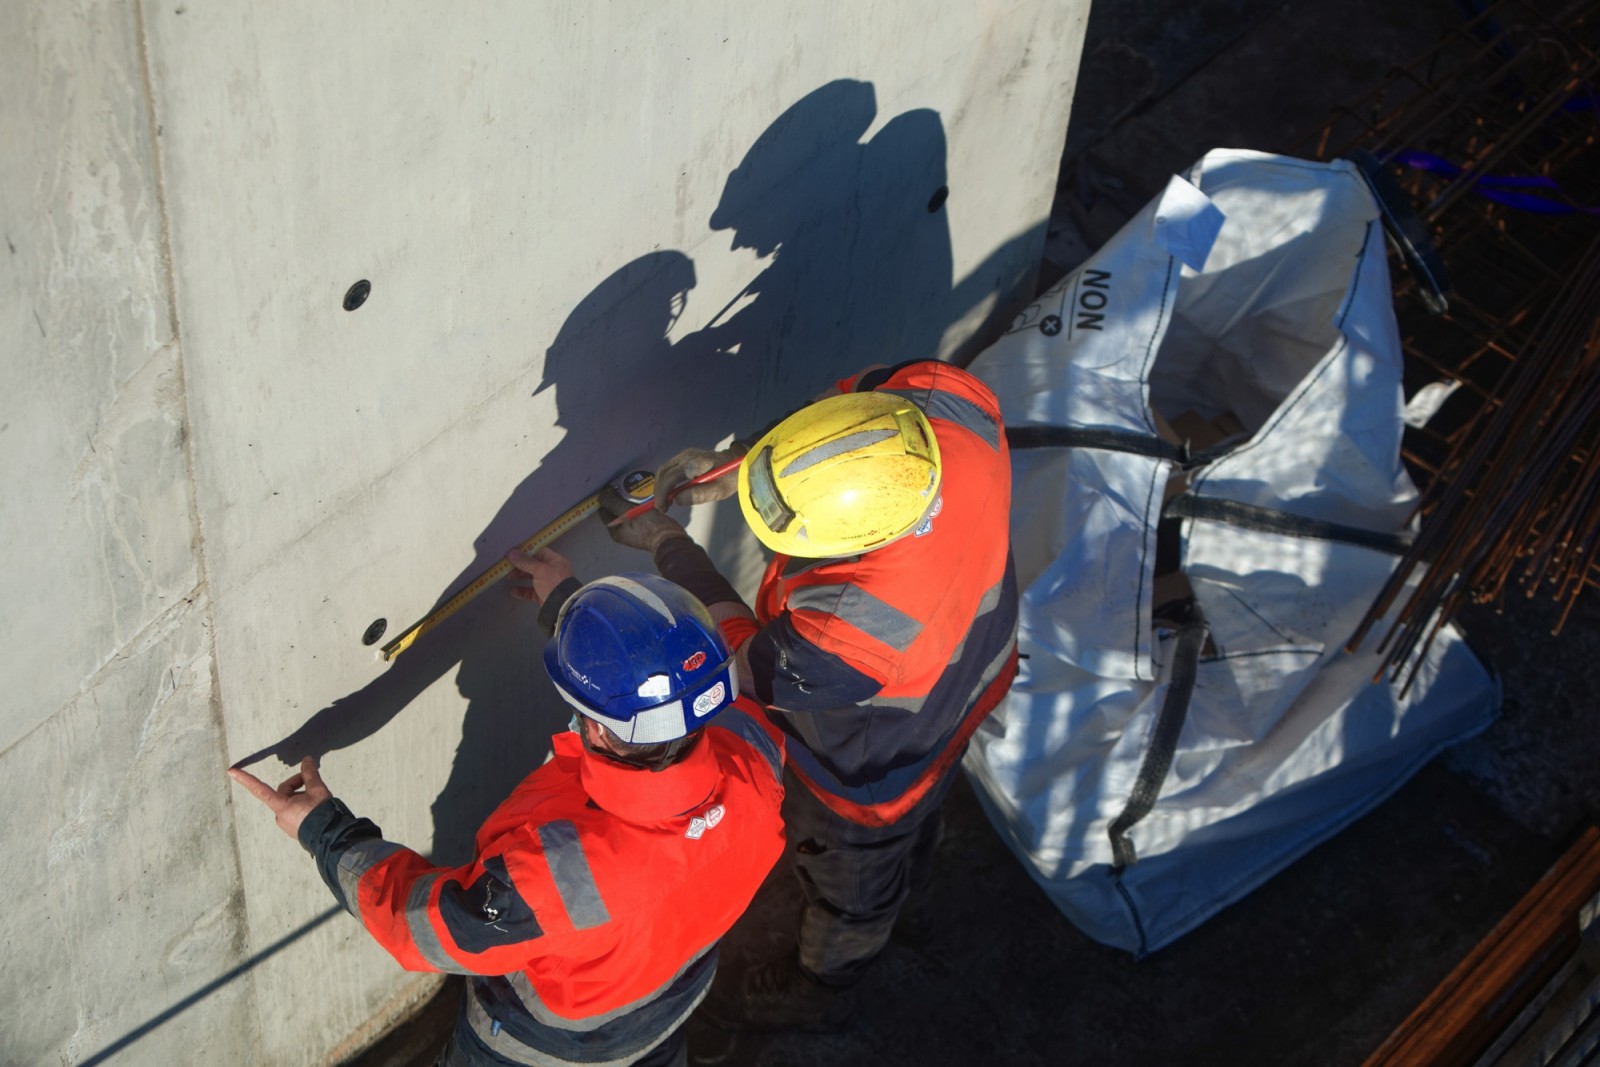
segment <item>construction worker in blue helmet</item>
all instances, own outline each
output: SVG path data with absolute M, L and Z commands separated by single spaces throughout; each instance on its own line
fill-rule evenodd
M 540 622 L 548 637 L 542 660 L 558 692 L 574 710 L 573 729 L 553 737 L 551 758 L 525 778 L 477 831 L 475 859 L 460 867 L 442 868 L 395 842 L 332 796 L 312 758 L 276 790 L 241 769 L 228 773 L 275 812 L 279 826 L 311 852 L 332 894 L 404 968 L 470 976 L 460 1016 L 439 1064 L 684 1064 L 687 1056 L 683 1024 L 711 986 L 719 940 L 745 908 L 782 850 L 782 736 L 754 703 L 738 695 L 737 663 L 703 603 L 657 574 L 623 574 L 580 584 L 566 559 L 549 549 L 510 559 L 524 577 L 517 594 L 540 603 Z

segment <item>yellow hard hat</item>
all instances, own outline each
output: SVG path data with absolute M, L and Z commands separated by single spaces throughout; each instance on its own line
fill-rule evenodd
M 752 447 L 739 468 L 738 491 L 742 512 L 757 537 L 774 551 L 789 555 L 816 558 L 852 555 L 886 544 L 917 526 L 937 501 L 941 475 L 939 447 L 926 417 L 914 403 L 889 393 L 865 392 L 830 397 L 805 407 L 779 423 Z

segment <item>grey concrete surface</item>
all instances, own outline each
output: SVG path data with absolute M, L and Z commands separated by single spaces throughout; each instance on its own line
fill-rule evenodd
M 438 984 L 401 970 L 332 904 L 309 863 L 220 772 L 239 759 L 276 781 L 303 755 L 319 755 L 337 791 L 396 838 L 444 858 L 461 857 L 480 818 L 534 764 L 566 716 L 536 664 L 531 612 L 491 594 L 386 669 L 361 637 L 381 617 L 392 635 L 610 476 L 750 427 L 865 362 L 958 351 L 1032 290 L 1076 72 L 1088 0 L 1006 0 L 930 14 L 918 4 L 696 5 L 243 5 L 206 0 L 19 1 L 6 7 L 0 46 L 0 304 L 7 388 L 0 396 L 0 452 L 8 494 L 0 515 L 1 798 L 5 803 L 3 1063 L 330 1063 L 367 1044 Z M 639 564 L 591 528 L 560 543 L 590 575 Z M 695 520 L 727 564 L 748 577 L 757 557 L 725 514 Z M 355 282 L 371 285 L 365 303 L 345 309 Z
M 5 502 L 0 508 L 0 682 L 7 696 L 0 714 L 0 805 L 6 858 L 0 919 L 8 1008 L 0 1022 L 0 1060 L 11 1064 L 82 1062 L 244 957 L 241 890 L 225 785 L 211 770 L 227 760 L 213 704 L 212 631 L 200 557 L 187 452 L 182 360 L 171 309 L 162 208 L 136 13 L 128 6 L 28 4 L 8 7 L 0 43 L 0 300 L 6 387 L 0 403 L 0 466 L 5 470 Z M 219 1062 L 246 1062 L 253 1019 L 247 980 L 223 990 L 169 1029 L 167 1041 Z

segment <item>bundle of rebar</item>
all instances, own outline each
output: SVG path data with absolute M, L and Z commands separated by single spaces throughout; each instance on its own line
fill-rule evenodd
M 1349 644 L 1358 646 L 1378 617 L 1387 612 L 1424 562 L 1428 564 L 1381 645 L 1389 669 L 1406 662 L 1466 601 L 1499 602 L 1515 586 L 1531 597 L 1543 589 L 1565 602 L 1558 631 L 1594 570 L 1600 546 L 1600 291 L 1600 240 L 1598 236 L 1557 294 L 1502 388 L 1501 399 L 1480 409 L 1479 425 L 1462 437 L 1463 444 L 1445 463 L 1423 498 L 1426 517 L 1411 551 L 1404 557 Z
M 1422 492 L 1418 539 L 1348 643 L 1353 650 L 1386 618 L 1384 671 L 1414 670 L 1436 631 L 1469 602 L 1503 604 L 1509 594 L 1552 595 L 1563 602 L 1557 632 L 1586 586 L 1600 583 L 1600 326 L 1600 3 L 1590 0 L 1551 4 L 1496 0 L 1420 59 L 1396 70 L 1368 96 L 1336 113 L 1322 131 L 1315 152 L 1323 159 L 1363 153 L 1379 161 L 1414 203 L 1417 224 L 1435 246 L 1454 285 L 1447 300 L 1417 300 L 1427 272 L 1396 269 L 1396 292 L 1409 390 L 1443 379 L 1458 384 L 1457 393 L 1426 426 L 1406 431 L 1405 459 Z

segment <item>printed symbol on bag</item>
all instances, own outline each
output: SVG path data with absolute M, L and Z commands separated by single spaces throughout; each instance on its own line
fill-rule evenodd
M 1041 303 L 1036 302 L 1030 305 L 1017 315 L 1006 332 L 1014 333 L 1033 326 L 1037 320 L 1042 307 Z
M 1043 318 L 1040 324 L 1040 332 L 1047 336 L 1053 336 L 1058 335 L 1061 331 L 1062 325 L 1062 321 L 1060 317 L 1055 315 L 1050 315 Z
M 1074 326 L 1081 330 L 1103 330 L 1102 322 L 1106 316 L 1100 312 L 1107 306 L 1109 300 L 1108 293 L 1112 272 L 1090 269 L 1085 271 L 1076 296 L 1078 315 Z

